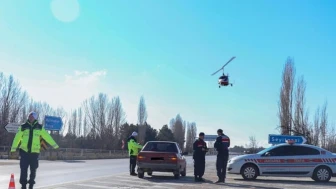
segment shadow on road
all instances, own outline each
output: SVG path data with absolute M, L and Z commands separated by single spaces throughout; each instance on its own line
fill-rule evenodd
M 268 183 L 281 184 L 285 184 L 302 185 L 311 185 L 322 186 L 320 185 L 327 186 L 336 186 L 336 182 L 332 182 L 332 181 L 325 183 L 321 183 L 313 181 L 308 181 L 290 180 L 281 180 L 263 179 L 259 179 L 252 181 L 247 181 L 243 179 L 233 179 L 235 180 L 243 182 L 258 183 Z
M 186 183 L 191 184 L 189 183 L 200 184 L 204 183 L 203 184 L 207 183 L 211 184 L 214 182 L 210 180 L 204 178 L 205 182 L 195 182 L 194 177 L 195 176 L 190 176 L 180 177 L 179 179 L 175 179 L 173 175 L 173 173 L 171 176 L 167 175 L 153 175 L 151 176 L 145 175 L 144 179 L 145 179 L 150 182 L 160 183 L 160 182 L 177 183 Z
M 153 175 L 151 176 L 145 175 L 144 179 L 148 180 L 147 181 L 159 183 L 157 182 L 163 182 L 180 183 L 190 183 L 194 182 L 194 177 L 188 176 L 178 178 L 180 179 L 175 179 L 173 175 L 173 173 L 171 176 L 167 175 Z

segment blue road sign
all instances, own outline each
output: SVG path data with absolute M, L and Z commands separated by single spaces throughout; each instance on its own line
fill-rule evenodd
M 45 117 L 44 128 L 47 130 L 54 130 L 58 131 L 62 128 L 63 124 L 61 117 L 49 116 L 46 115 Z
M 205 141 L 216 141 L 216 138 L 219 136 L 217 135 L 205 135 L 204 138 Z
M 205 141 L 216 141 L 216 138 L 219 136 L 217 135 L 206 135 L 205 133 L 204 140 Z M 196 140 L 198 137 L 195 137 Z
M 269 134 L 268 143 L 271 144 L 277 144 L 286 143 L 286 140 L 294 140 L 296 144 L 297 143 L 302 144 L 306 142 L 307 140 L 302 136 L 295 136 L 285 135 L 281 135 Z

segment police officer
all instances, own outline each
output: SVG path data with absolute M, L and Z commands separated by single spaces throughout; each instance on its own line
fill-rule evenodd
M 199 137 L 193 144 L 193 152 L 194 166 L 194 170 L 195 182 L 201 181 L 199 182 L 204 182 L 204 179 L 201 177 L 204 175 L 205 167 L 205 156 L 208 150 L 206 143 L 204 141 L 204 134 L 203 132 L 199 133 Z
M 226 169 L 229 156 L 230 139 L 227 135 L 223 134 L 223 130 L 222 129 L 218 129 L 217 132 L 218 136 L 214 145 L 214 147 L 217 151 L 218 152 L 217 156 L 216 165 L 218 180 L 216 183 L 218 183 L 225 182 L 226 174 Z
M 137 174 L 135 172 L 136 162 L 139 151 L 143 146 L 137 143 L 137 140 L 134 138 L 138 135 L 137 132 L 133 132 L 131 136 L 128 139 L 128 148 L 130 160 L 130 175 L 136 176 Z
M 21 171 L 20 176 L 20 184 L 22 185 L 22 189 L 26 189 L 27 182 L 29 184 L 29 189 L 33 189 L 33 185 L 35 184 L 36 172 L 38 165 L 38 159 L 41 147 L 40 138 L 41 137 L 55 149 L 59 147 L 42 125 L 38 123 L 37 116 L 36 112 L 31 112 L 28 116 L 28 120 L 23 124 L 19 127 L 12 144 L 11 152 L 15 152 L 17 149 L 20 142 L 19 152 L 20 154 L 20 167 Z M 28 171 L 30 165 L 30 177 L 29 181 L 27 181 Z

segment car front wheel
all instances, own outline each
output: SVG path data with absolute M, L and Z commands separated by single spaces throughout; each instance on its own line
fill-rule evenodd
M 138 172 L 138 178 L 144 178 L 144 172 Z
M 186 166 L 182 172 L 181 171 L 181 176 L 184 177 L 186 176 Z
M 257 178 L 258 174 L 258 169 L 255 165 L 251 164 L 247 164 L 242 167 L 241 173 L 242 177 L 246 180 L 255 180 Z
M 318 182 L 328 182 L 331 178 L 332 173 L 329 167 L 323 166 L 319 166 L 321 167 L 317 167 L 314 171 L 313 174 L 312 179 Z

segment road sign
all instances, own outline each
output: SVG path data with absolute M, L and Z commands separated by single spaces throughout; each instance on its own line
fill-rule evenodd
M 204 137 L 204 141 L 216 141 L 216 138 L 219 136 L 217 135 L 205 135 Z M 195 137 L 196 140 L 198 137 Z
M 269 134 L 268 143 L 271 144 L 277 144 L 286 143 L 286 140 L 294 140 L 296 144 L 297 143 L 301 144 L 306 143 L 307 140 L 302 136 L 295 136 L 285 135 L 281 135 Z
M 208 148 L 214 148 L 214 144 L 218 136 L 219 135 L 206 135 L 204 136 L 204 140 L 206 143 Z M 195 140 L 199 138 L 197 137 L 195 137 Z
M 10 133 L 17 133 L 18 129 L 19 128 L 21 124 L 15 123 L 8 123 L 5 127 L 6 131 Z
M 45 118 L 44 126 L 45 130 L 51 130 L 58 131 L 62 128 L 63 124 L 62 118 L 61 117 L 49 116 L 46 115 Z

